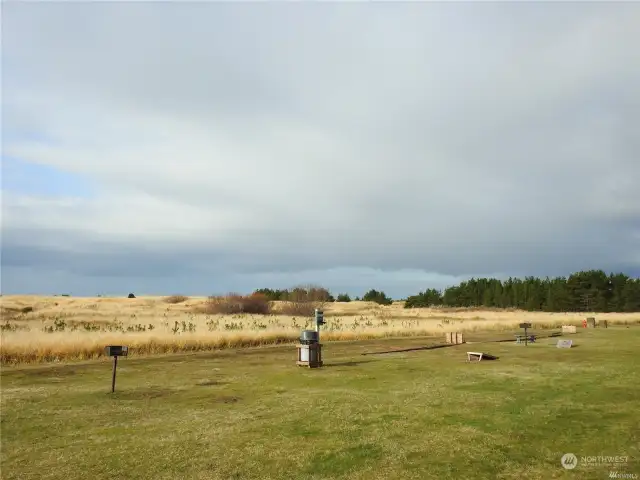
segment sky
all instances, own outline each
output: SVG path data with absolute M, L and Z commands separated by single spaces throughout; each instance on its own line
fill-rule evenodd
M 444 288 L 471 277 L 554 276 L 592 268 L 640 276 L 640 55 L 640 2 L 615 2 L 5 2 L 2 9 L 2 203 L 1 293 L 96 295 L 173 294 L 206 295 L 313 284 L 357 296 L 374 287 L 398 299 L 429 288 Z

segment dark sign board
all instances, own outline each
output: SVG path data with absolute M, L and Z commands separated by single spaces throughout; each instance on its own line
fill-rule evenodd
M 112 387 L 111 389 L 112 393 L 115 392 L 116 370 L 117 368 L 117 361 L 119 356 L 128 356 L 128 346 L 116 346 L 112 345 L 105 347 L 105 355 L 114 357 L 114 362 L 112 376 Z
M 519 326 L 519 327 L 524 329 L 531 328 L 531 324 L 529 323 L 521 323 Z
M 126 346 L 107 346 L 105 349 L 105 355 L 108 356 L 127 356 L 128 354 L 128 347 Z

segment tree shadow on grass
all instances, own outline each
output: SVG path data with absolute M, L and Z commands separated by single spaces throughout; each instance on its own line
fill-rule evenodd
M 204 379 L 206 380 L 201 380 L 197 382 L 196 383 L 197 386 L 212 386 L 225 385 L 229 382 L 225 382 L 216 380 L 208 379 Z
M 351 361 L 341 362 L 323 363 L 323 367 L 330 367 L 349 366 L 358 366 L 365 363 L 369 363 L 375 361 L 373 360 L 364 360 L 360 361 Z
M 177 393 L 177 390 L 159 387 L 142 387 L 131 389 L 123 388 L 119 391 L 116 385 L 116 390 L 114 393 L 108 392 L 108 395 L 121 400 L 144 400 L 148 399 L 166 397 L 171 395 Z
M 398 353 L 414 351 L 427 350 L 437 349 L 439 348 L 454 347 L 462 344 L 455 345 L 457 344 L 442 344 L 438 345 L 433 345 L 429 346 L 417 347 L 402 349 L 385 351 L 371 352 L 365 352 L 360 355 L 374 355 L 383 354 Z

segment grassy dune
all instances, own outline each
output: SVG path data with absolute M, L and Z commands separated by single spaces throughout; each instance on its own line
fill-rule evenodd
M 280 315 L 211 315 L 200 313 L 207 298 L 194 297 L 175 303 L 165 297 L 113 298 L 36 297 L 32 296 L 5 296 L 1 298 L 2 322 L 0 357 L 2 364 L 32 363 L 99 358 L 106 344 L 124 344 L 130 346 L 130 355 L 169 353 L 258 346 L 295 342 L 302 328 L 312 328 L 312 319 Z M 452 309 L 442 308 L 404 309 L 401 301 L 387 307 L 367 302 L 327 303 L 324 307 L 327 323 L 322 332 L 322 341 L 358 340 L 388 337 L 431 336 L 442 338 L 445 331 L 476 332 L 481 331 L 514 332 L 522 321 L 531 322 L 536 329 L 556 328 L 567 324 L 580 325 L 586 314 L 535 313 L 512 310 Z M 640 313 L 632 314 L 591 314 L 600 320 L 605 319 L 611 324 L 640 324 Z

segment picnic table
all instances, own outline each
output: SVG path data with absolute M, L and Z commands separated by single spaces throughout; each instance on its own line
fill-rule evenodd
M 526 335 L 522 334 L 517 334 L 515 335 L 517 344 L 524 343 L 526 338 L 528 343 L 535 343 L 536 337 L 536 335 L 530 334 Z

